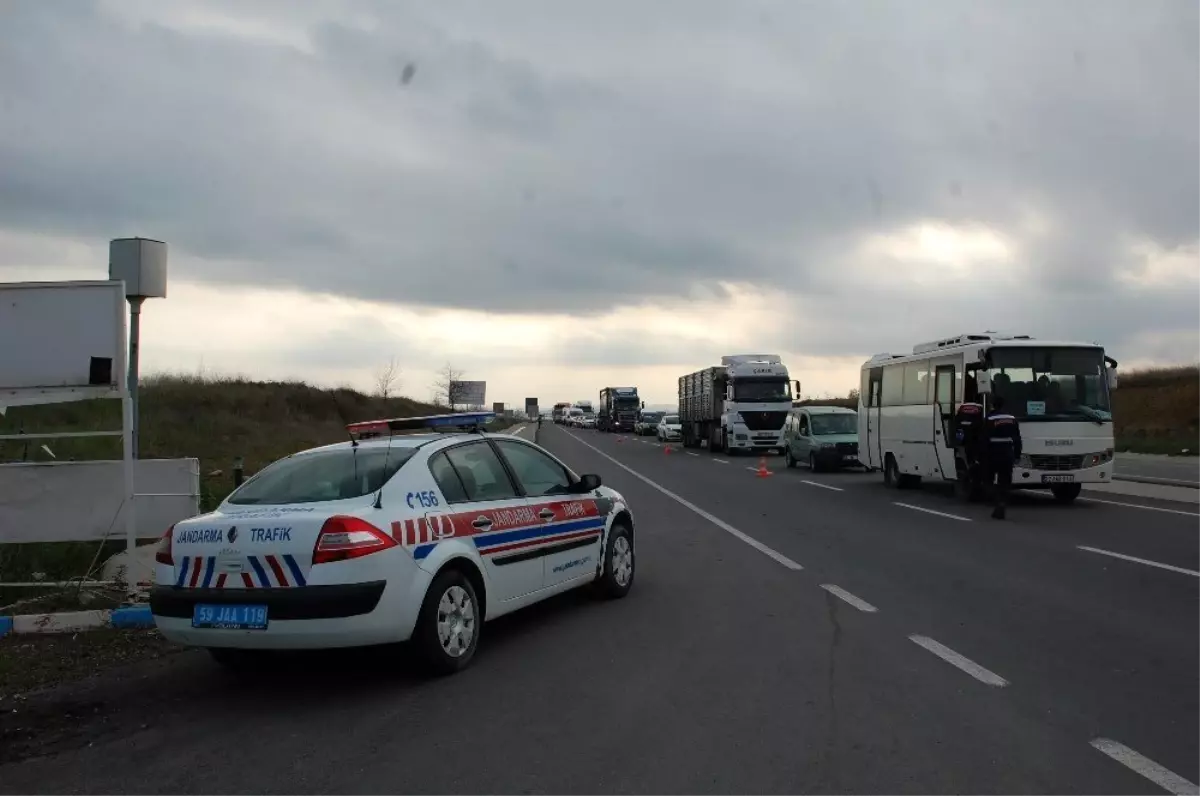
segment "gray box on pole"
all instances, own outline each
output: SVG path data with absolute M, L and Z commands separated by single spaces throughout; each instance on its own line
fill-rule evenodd
M 160 241 L 141 238 L 125 238 L 110 240 L 110 262 L 109 266 L 110 280 L 124 280 L 127 298 L 165 298 L 167 294 L 167 243 Z

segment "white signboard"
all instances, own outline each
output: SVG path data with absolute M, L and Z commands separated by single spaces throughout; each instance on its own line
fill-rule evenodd
M 450 384 L 450 401 L 453 405 L 480 406 L 485 405 L 486 381 L 455 381 Z
M 123 537 L 126 533 L 122 461 L 88 461 L 83 462 L 17 463 L 0 465 L 0 543 L 84 541 Z M 140 538 L 159 538 L 172 524 L 199 514 L 199 460 L 189 459 L 143 459 L 135 462 L 137 491 L 135 537 Z
M 126 306 L 123 284 L 119 281 L 75 281 L 71 282 L 32 282 L 0 284 L 0 341 L 5 341 L 0 347 L 0 405 L 12 406 L 43 402 L 49 399 L 68 400 L 105 396 L 118 397 L 123 390 L 126 371 Z

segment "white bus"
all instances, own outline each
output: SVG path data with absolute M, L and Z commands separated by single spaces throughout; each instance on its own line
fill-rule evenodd
M 990 333 L 960 335 L 915 346 L 911 355 L 878 354 L 862 366 L 858 422 L 861 463 L 884 474 L 885 484 L 900 488 L 919 485 L 924 478 L 957 483 L 961 494 L 972 495 L 964 462 L 956 456 L 952 436 L 953 414 L 963 400 L 989 404 L 991 395 L 1004 397 L 1004 409 L 1020 420 L 1024 449 L 1013 473 L 1013 488 L 1049 489 L 1060 502 L 1071 502 L 1079 495 L 1082 484 L 1111 482 L 1114 448 L 1110 393 L 1116 386 L 1116 363 L 1098 344 L 1037 340 L 1025 335 L 1008 336 Z

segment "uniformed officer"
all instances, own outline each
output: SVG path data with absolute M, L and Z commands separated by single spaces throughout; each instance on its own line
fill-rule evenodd
M 1004 399 L 997 395 L 992 398 L 992 411 L 988 413 L 983 432 L 987 450 L 986 459 L 989 483 L 994 482 L 994 498 L 995 502 L 992 517 L 998 519 L 1005 519 L 1007 497 L 1012 481 L 1012 471 L 1016 460 L 1022 455 L 1022 441 L 1018 422 L 1014 416 L 1004 412 Z
M 969 489 L 973 490 L 978 482 L 982 456 L 981 445 L 982 434 L 985 417 L 984 408 L 981 404 L 968 401 L 960 405 L 955 414 L 953 430 L 955 447 L 961 449 L 966 463 Z

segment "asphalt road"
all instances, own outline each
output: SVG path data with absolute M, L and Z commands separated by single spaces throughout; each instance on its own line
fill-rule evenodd
M 1158 479 L 1182 485 L 1200 486 L 1200 456 L 1167 456 L 1117 453 L 1114 471 L 1115 476 L 1129 476 Z
M 573 593 L 487 625 L 474 667 L 453 678 L 422 682 L 400 661 L 378 653 L 306 656 L 250 682 L 228 677 L 200 654 L 188 653 L 66 691 L 61 700 L 74 714 L 49 735 L 44 757 L 0 766 L 2 792 L 498 792 L 641 792 L 1134 793 L 1193 792 L 1199 771 L 1200 580 L 1196 506 L 1127 498 L 1062 507 L 1035 496 L 1019 499 L 1003 524 L 937 489 L 887 492 L 878 476 L 786 470 L 778 456 L 769 460 L 774 476 L 757 478 L 751 460 L 664 448 L 626 436 L 543 426 L 541 442 L 581 472 L 595 472 L 629 499 L 637 514 L 638 578 L 628 599 L 608 603 Z

